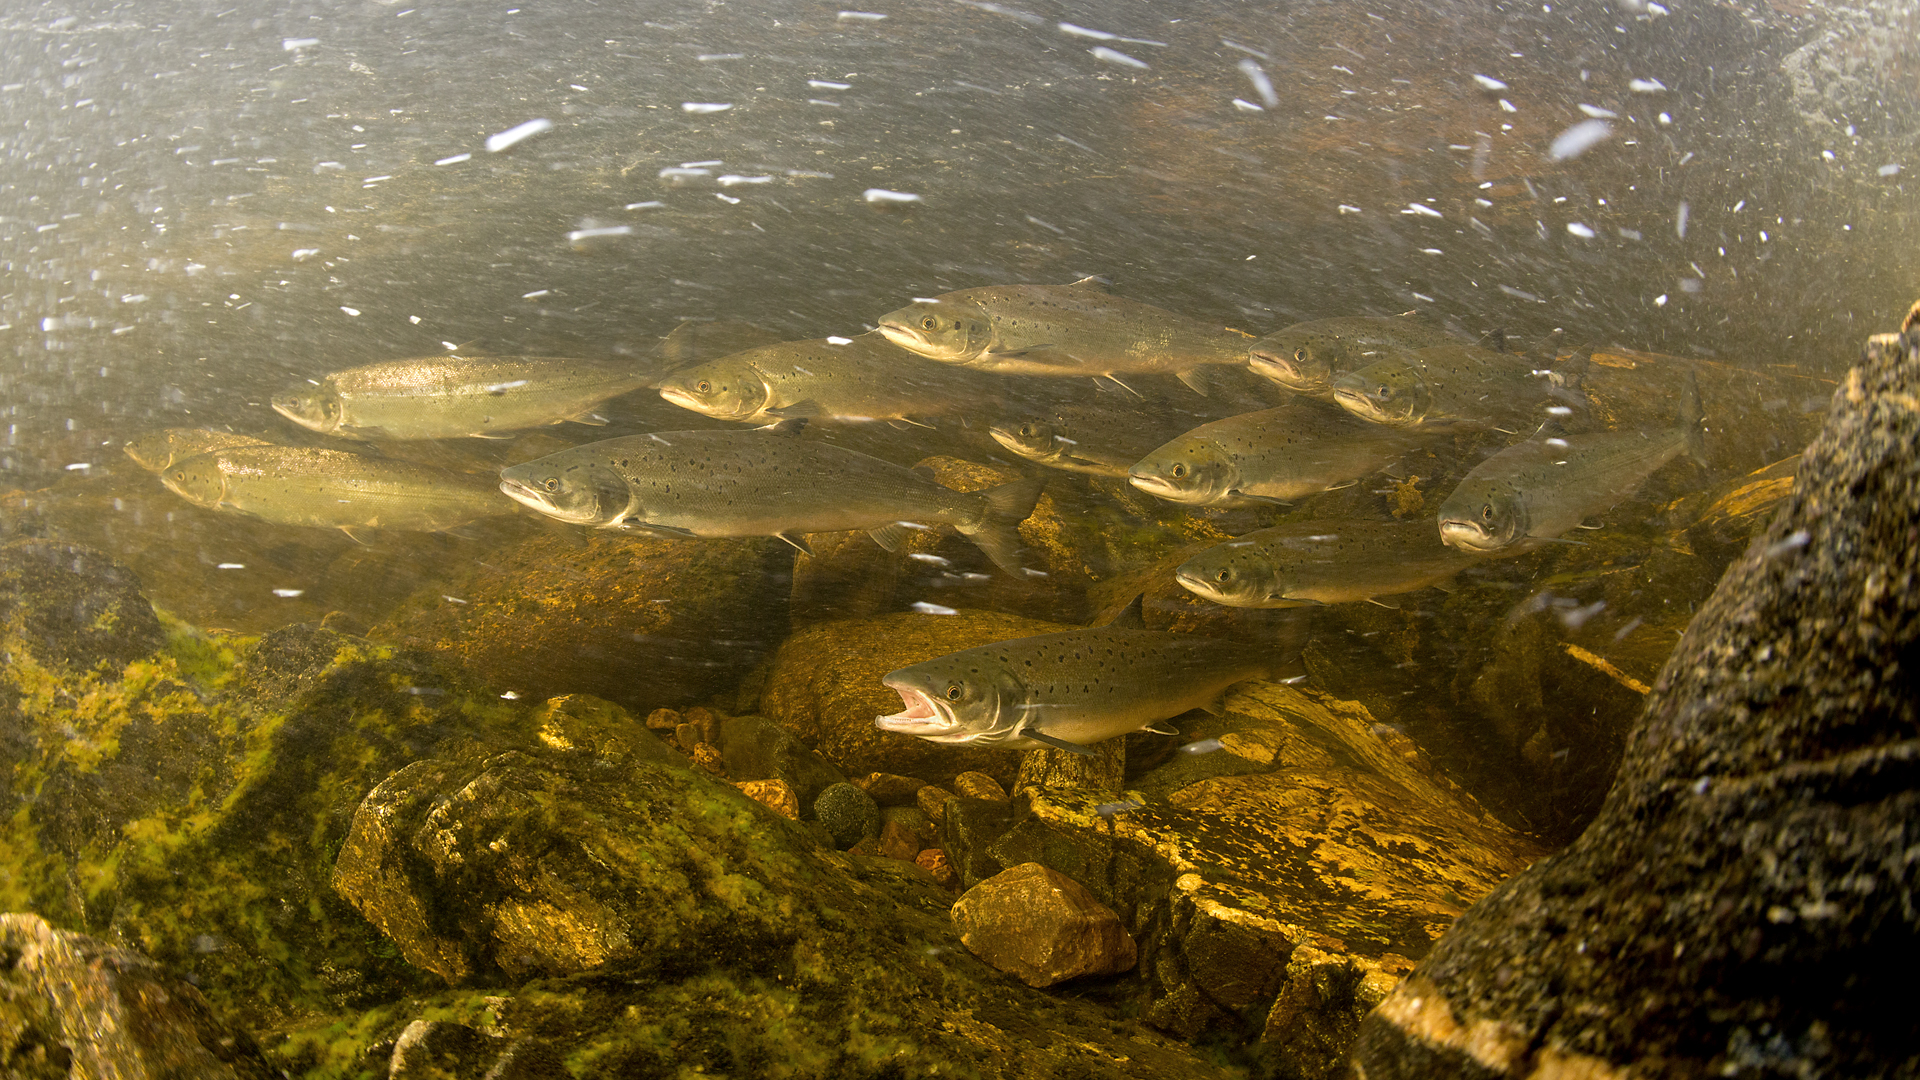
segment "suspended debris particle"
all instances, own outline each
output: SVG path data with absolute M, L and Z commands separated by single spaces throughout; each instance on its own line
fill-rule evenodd
M 1614 119 L 1619 115 L 1612 110 L 1585 103 L 1578 105 L 1578 109 L 1589 118 L 1602 119 Z
M 1582 222 L 1569 222 L 1566 227 L 1567 232 L 1575 236 L 1585 239 L 1594 239 L 1597 235 L 1594 229 Z
M 437 166 L 445 166 L 465 162 L 471 160 L 473 155 L 469 152 L 465 152 L 440 159 L 433 162 Z
M 917 194 L 877 188 L 871 188 L 864 191 L 862 198 L 868 203 L 885 205 L 890 204 L 902 204 L 920 202 L 922 197 Z
M 1667 88 L 1658 79 L 1644 79 L 1636 78 L 1629 81 L 1629 88 L 1632 92 L 1646 94 L 1656 94 L 1666 92 Z
M 484 146 L 490 152 L 501 152 L 528 138 L 552 129 L 554 125 L 550 120 L 543 118 L 536 118 L 488 137 Z
M 1104 46 L 1097 46 L 1087 51 L 1097 59 L 1116 64 L 1141 69 L 1148 69 L 1150 65 L 1129 55 Z
M 709 114 L 727 111 L 733 107 L 732 103 L 714 103 L 682 102 L 682 110 L 691 114 Z
M 1503 81 L 1483 74 L 1474 74 L 1472 77 L 1476 84 L 1486 91 L 1493 92 L 1499 92 L 1509 90 L 1509 85 Z
M 935 615 L 957 615 L 957 610 L 952 608 L 924 601 L 918 601 L 910 605 L 913 610 L 921 613 Z
M 1574 124 L 1556 136 L 1549 149 L 1549 159 L 1556 161 L 1572 160 L 1612 135 L 1612 127 L 1603 119 L 1589 119 Z

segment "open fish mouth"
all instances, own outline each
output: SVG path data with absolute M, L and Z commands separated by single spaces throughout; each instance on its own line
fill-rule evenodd
M 1165 477 L 1150 473 L 1130 472 L 1128 478 L 1133 486 L 1152 495 L 1171 501 L 1185 503 L 1202 502 L 1205 494 L 1189 488 L 1183 487 Z
M 677 387 L 662 387 L 659 391 L 660 396 L 670 403 L 694 411 L 704 413 L 708 411 L 705 405 L 684 389 Z
M 1201 597 L 1211 600 L 1223 595 L 1213 584 L 1200 574 L 1182 569 L 1175 572 L 1175 577 L 1178 584 Z
M 1287 360 L 1275 354 L 1252 352 L 1249 356 L 1249 369 L 1269 379 L 1287 385 L 1295 385 L 1304 381 L 1299 371 Z
M 594 520 L 593 514 L 570 511 L 554 504 L 545 492 L 538 488 L 516 479 L 503 477 L 498 485 L 501 492 L 510 498 L 544 515 L 571 523 L 587 523 Z
M 919 736 L 951 734 L 960 726 L 948 705 L 917 689 L 893 683 L 885 683 L 901 695 L 904 708 L 898 713 L 877 717 L 875 723 L 879 729 Z
M 1336 403 L 1351 412 L 1367 418 L 1383 422 L 1389 419 L 1372 398 L 1363 392 L 1349 388 L 1339 388 L 1334 390 L 1334 398 Z
M 916 328 L 898 322 L 882 321 L 879 325 L 879 330 L 886 339 L 896 345 L 916 352 L 928 348 L 930 344 L 926 335 Z
M 1437 524 L 1442 542 L 1459 550 L 1475 553 L 1499 550 L 1502 546 L 1489 532 L 1475 522 L 1455 519 L 1443 519 Z

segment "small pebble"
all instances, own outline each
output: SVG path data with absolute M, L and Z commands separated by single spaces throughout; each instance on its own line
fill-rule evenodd
M 793 788 L 784 780 L 773 779 L 736 782 L 735 786 L 750 798 L 766 806 L 785 817 L 797 820 L 800 812 L 799 799 Z
M 721 775 L 724 771 L 721 752 L 713 743 L 703 741 L 696 744 L 691 752 L 695 765 L 716 775 Z
M 1006 801 L 1009 797 L 1002 785 L 991 776 L 978 772 L 963 772 L 954 778 L 953 787 L 954 793 L 963 797 L 1001 801 Z
M 882 806 L 896 806 L 913 805 L 918 791 L 927 785 L 926 781 L 917 778 L 882 772 L 872 772 L 851 782 L 868 793 Z
M 940 848 L 928 848 L 919 852 L 913 861 L 931 874 L 940 885 L 951 888 L 958 884 L 958 878 L 950 863 L 944 850 Z
M 944 821 L 944 809 L 946 801 L 954 796 L 953 792 L 935 785 L 928 785 L 916 791 L 916 801 L 918 806 L 931 820 L 937 828 Z
M 650 712 L 646 718 L 645 723 L 646 727 L 651 730 L 674 730 L 683 720 L 681 714 L 675 710 L 667 708 L 659 708 Z
M 879 854 L 884 857 L 904 861 L 914 861 L 920 849 L 921 839 L 907 826 L 896 820 L 888 820 L 883 822 L 877 842 Z

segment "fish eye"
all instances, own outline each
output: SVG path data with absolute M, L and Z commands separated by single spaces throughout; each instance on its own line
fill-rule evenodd
M 1294 355 L 1294 359 L 1298 362 L 1304 363 L 1308 357 L 1308 352 L 1303 346 L 1295 350 Z
M 936 319 L 931 316 L 926 316 L 921 322 L 923 329 L 930 331 L 936 329 L 938 324 Z
M 1170 470 L 1171 475 L 1177 479 L 1186 477 L 1188 473 L 1188 466 L 1184 463 L 1175 463 Z
M 549 477 L 543 483 L 543 487 L 549 492 L 557 492 L 561 483 L 557 477 Z
M 696 392 L 703 394 L 710 393 L 712 389 L 711 381 L 702 379 L 696 384 Z
M 959 701 L 963 693 L 961 686 L 958 684 L 950 684 L 946 691 L 946 696 L 949 701 Z
M 1223 568 L 1216 574 L 1216 581 L 1220 583 L 1225 583 L 1231 580 L 1232 576 L 1232 570 Z
M 187 475 L 184 470 L 176 470 L 174 474 L 175 479 L 183 482 L 187 479 Z
M 1482 516 L 1483 520 L 1490 523 L 1494 520 L 1495 512 L 1494 508 L 1490 503 L 1483 506 Z
M 1385 385 L 1378 387 L 1378 396 L 1382 401 L 1390 399 L 1392 395 L 1391 388 Z
M 1023 424 L 1019 430 L 1019 434 L 1024 437 L 1036 437 L 1036 432 L 1033 425 L 1029 424 Z

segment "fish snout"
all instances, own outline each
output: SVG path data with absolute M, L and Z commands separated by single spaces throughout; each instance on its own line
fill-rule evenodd
M 926 334 L 916 328 L 898 321 L 882 320 L 878 328 L 885 339 L 899 347 L 924 355 L 930 347 L 930 342 Z
M 1501 547 L 1490 531 L 1477 522 L 1456 518 L 1442 518 L 1438 524 L 1440 536 L 1444 544 L 1470 554 L 1482 554 L 1497 550 Z

